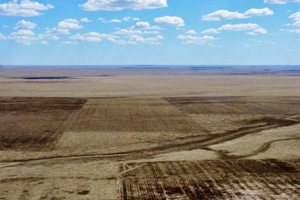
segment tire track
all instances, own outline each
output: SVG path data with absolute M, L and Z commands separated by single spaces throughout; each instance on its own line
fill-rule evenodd
M 300 137 L 295 137 L 297 138 L 289 138 L 273 140 L 265 143 L 260 146 L 259 148 L 252 152 L 247 154 L 241 155 L 229 155 L 229 152 L 226 152 L 222 150 L 217 150 L 209 148 L 203 148 L 206 150 L 213 151 L 219 155 L 221 159 L 243 159 L 249 157 L 254 156 L 260 153 L 263 153 L 269 150 L 271 147 L 273 143 L 284 141 L 296 140 L 300 140 Z
M 261 125 L 246 127 L 244 127 L 221 134 L 208 136 L 200 136 L 182 139 L 176 139 L 175 141 L 166 143 L 156 147 L 139 149 L 134 150 L 130 151 L 118 152 L 102 154 L 86 154 L 76 155 L 54 156 L 40 158 L 26 159 L 19 159 L 1 162 L 0 164 L 18 162 L 19 165 L 30 163 L 35 164 L 33 163 L 41 161 L 68 160 L 73 160 L 96 159 L 107 159 L 111 160 L 122 161 L 132 159 L 146 158 L 150 158 L 156 155 L 166 153 L 185 150 L 204 149 L 209 150 L 210 145 L 218 144 L 251 134 L 260 132 L 266 130 L 282 127 L 295 125 L 300 123 L 300 121 L 289 120 L 285 119 L 276 119 L 264 118 L 258 121 L 261 123 L 265 121 L 265 125 Z M 222 155 L 226 159 L 226 155 Z

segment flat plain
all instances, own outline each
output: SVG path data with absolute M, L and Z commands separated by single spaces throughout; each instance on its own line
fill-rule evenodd
M 191 67 L 144 67 L 121 67 L 38 67 L 2 66 L 0 70 L 0 199 L 57 199 L 144 200 L 176 199 L 180 200 L 195 199 L 300 199 L 300 76 L 294 71 L 295 66 L 275 67 L 227 67 L 223 68 Z

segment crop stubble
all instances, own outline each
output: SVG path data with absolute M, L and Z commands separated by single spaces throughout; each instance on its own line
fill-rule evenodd
M 163 162 L 141 163 L 130 163 L 120 166 L 120 178 L 122 199 L 127 200 L 135 200 L 139 199 L 150 200 L 154 199 L 158 200 L 173 199 L 183 200 L 216 199 L 269 199 L 273 200 L 282 199 L 300 199 L 300 187 L 299 160 L 282 161 L 274 160 L 226 160 L 228 161 L 215 160 L 207 161 L 183 161 Z
M 188 116 L 184 115 L 181 111 L 166 101 L 159 99 L 138 99 L 116 98 L 105 98 L 101 99 L 89 99 L 82 109 L 77 111 L 68 119 L 66 131 L 80 132 L 84 131 L 105 132 L 172 132 L 193 133 L 201 130 L 199 125 L 191 120 Z
M 38 150 L 45 150 L 51 148 L 57 138 L 63 131 L 61 127 L 63 123 L 73 111 L 82 107 L 86 100 L 74 98 L 0 98 L 0 147 L 2 150 L 9 149 Z

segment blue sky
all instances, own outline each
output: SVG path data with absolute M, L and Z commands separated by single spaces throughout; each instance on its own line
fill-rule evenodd
M 132 64 L 197 65 L 277 65 L 300 64 L 300 0 L 76 0 L 0 0 L 0 65 L 112 65 L 117 64 L 128 65 Z

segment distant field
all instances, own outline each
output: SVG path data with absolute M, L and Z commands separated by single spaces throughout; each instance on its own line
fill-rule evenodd
M 291 115 L 300 113 L 300 102 L 299 98 L 294 97 L 278 98 L 272 98 L 268 97 L 262 98 L 236 97 L 228 97 L 183 97 L 165 98 L 170 102 L 181 110 L 188 113 L 193 114 L 259 114 L 267 115 L 282 114 L 286 114 Z
M 83 107 L 83 108 L 73 113 L 66 123 L 67 128 L 66 131 L 77 131 L 81 132 L 83 131 L 106 132 L 170 132 L 193 133 L 199 131 L 201 127 L 178 109 L 166 101 L 158 99 L 141 99 L 119 98 L 101 98 L 99 99 L 90 99 Z

